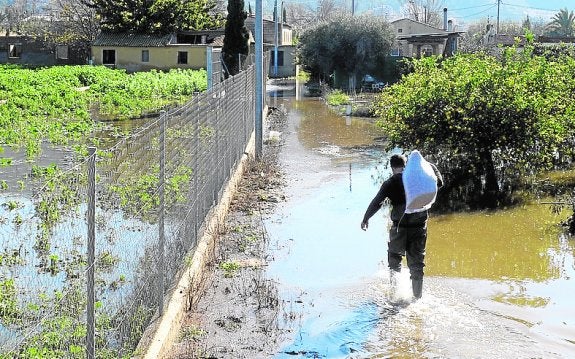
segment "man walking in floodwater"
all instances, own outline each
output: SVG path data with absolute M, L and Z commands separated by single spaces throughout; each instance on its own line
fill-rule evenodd
M 390 218 L 392 223 L 389 233 L 388 252 L 388 264 L 392 276 L 401 271 L 402 256 L 406 256 L 412 283 L 413 296 L 417 299 L 421 298 L 422 294 L 423 274 L 425 251 L 427 236 L 427 225 L 428 213 L 427 209 L 412 213 L 406 213 L 406 198 L 403 180 L 403 172 L 407 162 L 404 155 L 393 154 L 390 159 L 390 164 L 392 171 L 392 176 L 383 182 L 377 194 L 370 203 L 364 215 L 361 225 L 362 230 L 367 230 L 369 219 L 382 207 L 384 200 L 389 199 L 391 206 Z M 442 177 L 436 166 L 430 163 L 437 180 L 437 187 L 441 187 L 443 183 Z

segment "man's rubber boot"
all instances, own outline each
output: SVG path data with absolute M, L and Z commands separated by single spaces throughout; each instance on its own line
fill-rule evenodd
M 392 269 L 389 271 L 390 275 L 390 298 L 394 301 L 397 296 L 398 288 L 399 284 L 398 277 L 400 274 L 400 272 Z
M 422 296 L 422 291 L 423 279 L 413 279 L 412 282 L 412 287 L 414 299 L 417 300 L 421 298 Z

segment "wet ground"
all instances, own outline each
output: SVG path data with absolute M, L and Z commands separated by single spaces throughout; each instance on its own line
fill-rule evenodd
M 412 304 L 408 274 L 404 267 L 397 289 L 392 290 L 386 268 L 387 213 L 384 209 L 374 216 L 366 233 L 360 230 L 360 222 L 366 207 L 389 172 L 385 165 L 390 154 L 381 152 L 375 145 L 383 135 L 370 120 L 343 117 L 331 111 L 319 99 L 289 98 L 273 98 L 273 105 L 286 110 L 287 122 L 281 136 L 283 143 L 278 160 L 286 184 L 282 191 L 286 198 L 260 218 L 266 241 L 258 256 L 268 265 L 257 269 L 259 288 L 266 288 L 266 298 L 278 297 L 277 305 L 270 302 L 258 316 L 257 300 L 240 300 L 238 285 L 219 281 L 208 290 L 211 296 L 187 327 L 198 329 L 196 352 L 188 357 L 312 358 L 575 358 L 575 310 L 571 304 L 575 295 L 575 241 L 560 235 L 556 224 L 565 217 L 553 214 L 547 206 L 536 204 L 498 212 L 433 216 L 430 220 L 424 298 Z M 250 302 L 255 315 L 240 309 L 241 304 Z M 226 298 L 225 291 L 233 294 L 214 308 L 214 298 Z M 221 303 L 232 303 L 234 316 Z M 224 326 L 226 319 L 236 327 Z

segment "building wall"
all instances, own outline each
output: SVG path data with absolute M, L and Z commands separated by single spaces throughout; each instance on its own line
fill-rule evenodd
M 96 46 L 92 46 L 92 60 L 95 65 L 103 65 L 103 50 L 116 50 L 116 67 L 125 69 L 129 72 L 142 71 L 153 69 L 168 70 L 172 68 L 197 69 L 206 68 L 206 46 L 198 45 L 172 45 L 165 47 L 118 47 Z M 178 64 L 178 51 L 188 51 L 188 64 Z M 149 62 L 142 62 L 142 50 L 149 50 Z
M 441 29 L 437 28 L 415 21 L 408 19 L 401 19 L 391 23 L 396 37 L 403 36 L 407 36 L 419 34 L 439 34 L 443 33 L 447 34 L 447 32 Z M 395 56 L 402 56 L 415 57 L 420 56 L 417 46 L 426 46 L 423 43 L 415 45 L 410 44 L 405 40 L 397 40 L 393 54 Z M 445 46 L 444 40 L 442 44 L 429 44 L 429 46 L 433 48 L 434 55 L 441 55 Z
M 292 37 L 293 31 L 290 29 L 282 29 L 282 36 L 280 41 L 281 43 L 281 45 L 291 45 L 293 44 L 293 40 Z
M 38 66 L 49 66 L 61 64 L 79 64 L 83 63 L 72 50 L 67 51 L 67 57 L 58 57 L 57 46 L 53 45 L 48 46 L 41 41 L 37 41 L 23 36 L 0 36 L 0 64 L 16 64 Z M 19 49 L 19 57 L 14 57 L 9 56 L 10 46 L 16 45 Z
M 262 21 L 263 31 L 262 36 L 264 44 L 275 44 L 275 27 L 276 25 L 274 21 L 263 19 Z M 293 43 L 292 34 L 293 32 L 290 25 L 278 23 L 278 39 L 281 45 L 290 45 Z M 245 21 L 245 25 L 248 30 L 255 36 L 255 19 L 253 16 L 249 16 Z
M 445 31 L 419 22 L 407 19 L 402 19 L 392 23 L 392 25 L 395 29 L 396 36 L 409 35 L 417 34 L 438 33 L 444 33 Z
M 296 72 L 295 58 L 296 54 L 295 47 L 296 46 L 291 45 L 287 46 L 278 46 L 278 58 L 281 51 L 282 55 L 282 64 L 278 60 L 277 75 L 274 71 L 274 47 L 269 47 L 270 55 L 270 62 L 268 74 L 268 77 L 273 78 L 284 78 L 291 77 L 295 76 Z

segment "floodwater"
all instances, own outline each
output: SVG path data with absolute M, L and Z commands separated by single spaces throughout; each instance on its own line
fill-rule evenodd
M 0 193 L 0 282 L 6 279 L 14 279 L 19 307 L 24 308 L 41 302 L 41 295 L 50 296 L 57 292 L 68 293 L 71 286 L 84 281 L 87 225 L 83 217 L 88 206 L 84 203 L 77 209 L 64 214 L 61 219 L 51 230 L 49 241 L 49 250 L 37 249 L 37 239 L 40 232 L 41 222 L 36 212 L 34 190 L 38 190 L 40 183 L 29 179 L 33 164 L 44 167 L 53 164 L 68 171 L 75 162 L 74 152 L 44 143 L 39 157 L 33 162 L 27 161 L 24 152 L 6 148 L 3 153 L 6 158 L 11 158 L 13 162 L 11 166 L 0 168 L 0 176 L 9 187 Z M 97 223 L 96 236 L 99 240 L 96 252 L 96 260 L 111 258 L 113 264 L 99 266 L 97 273 L 98 283 L 98 299 L 111 314 L 117 313 L 127 297 L 134 292 L 138 267 L 147 247 L 156 242 L 157 225 L 130 218 L 123 210 L 98 208 L 96 212 Z M 40 318 L 35 318 L 36 312 L 28 312 L 28 317 L 23 326 L 0 324 L 0 353 L 10 350 L 20 343 L 24 333 L 35 329 Z M 102 139 L 101 143 L 112 143 L 115 132 L 128 133 L 144 121 L 140 120 L 112 124 L 98 133 L 97 137 Z M 168 222 L 166 226 L 166 235 L 171 235 L 177 230 L 176 226 Z
M 391 290 L 387 268 L 387 212 L 385 207 L 371 219 L 368 231 L 361 231 L 360 223 L 366 207 L 390 171 L 385 165 L 390 154 L 380 152 L 374 144 L 383 134 L 369 120 L 343 117 L 331 111 L 318 99 L 274 96 L 272 91 L 272 105 L 288 110 L 288 125 L 282 135 L 286 141 L 279 159 L 287 176 L 286 199 L 265 222 L 270 238 L 272 260 L 266 274 L 277 282 L 283 309 L 281 325 L 289 334 L 275 358 L 575 358 L 575 310 L 572 304 L 575 296 L 575 241 L 560 235 L 556 224 L 565 218 L 566 214 L 554 215 L 546 205 L 536 204 L 502 211 L 433 216 L 430 220 L 423 299 L 412 303 L 408 269 L 403 268 L 398 288 Z

